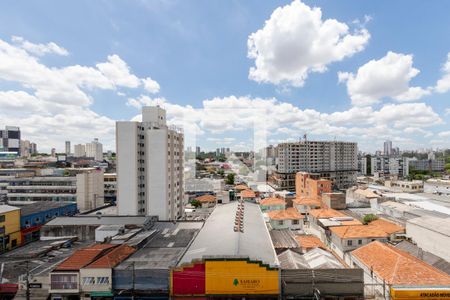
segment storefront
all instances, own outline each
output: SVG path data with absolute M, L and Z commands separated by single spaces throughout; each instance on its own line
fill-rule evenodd
M 405 286 L 403 287 L 395 286 L 390 288 L 390 295 L 392 300 L 417 300 L 421 299 L 426 300 L 437 300 L 450 299 L 450 286 L 444 287 L 431 286 L 429 287 L 423 287 Z

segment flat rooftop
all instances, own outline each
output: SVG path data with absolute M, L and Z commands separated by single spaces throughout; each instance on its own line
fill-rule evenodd
M 171 222 L 157 222 L 152 228 L 150 232 L 152 235 L 143 247 L 137 251 L 115 268 L 118 270 L 130 269 L 134 263 L 134 269 L 162 269 L 167 270 L 172 267 L 176 266 L 181 257 L 195 236 L 203 225 L 203 222 L 180 222 L 175 224 Z
M 25 216 L 49 210 L 68 206 L 72 205 L 76 205 L 76 203 L 74 202 L 68 202 L 46 201 L 36 201 L 34 202 L 23 202 L 22 204 L 16 205 L 15 206 L 19 207 L 21 210 L 21 216 Z
M 237 257 L 248 258 L 259 261 L 272 266 L 278 266 L 279 264 L 270 235 L 266 226 L 263 215 L 258 204 L 244 202 L 243 232 L 233 230 L 238 203 L 237 201 L 228 204 L 218 205 L 206 221 L 203 227 L 181 260 L 179 264 L 189 263 L 197 259 L 210 258 Z
M 138 225 L 142 226 L 150 222 L 151 217 L 143 216 L 102 216 L 80 215 L 69 217 L 57 217 L 49 222 L 44 226 L 71 226 L 90 225 L 94 226 L 107 225 Z

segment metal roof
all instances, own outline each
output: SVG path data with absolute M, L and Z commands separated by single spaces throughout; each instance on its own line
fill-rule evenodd
M 233 202 L 228 204 L 218 205 L 211 214 L 207 220 L 192 244 L 182 258 L 179 264 L 190 263 L 196 259 L 208 258 L 241 257 L 259 261 L 274 266 L 278 266 L 278 260 L 262 213 L 258 205 L 252 203 L 244 202 L 243 232 L 238 231 L 234 231 L 234 225 L 238 202 Z
M 141 216 L 98 216 L 82 215 L 77 216 L 67 217 L 57 217 L 49 222 L 44 226 L 66 226 L 89 225 L 126 225 L 143 225 L 150 221 L 151 217 Z
M 275 248 L 299 248 L 299 245 L 297 241 L 293 232 L 289 229 L 283 229 L 281 230 L 272 230 L 271 229 L 270 234 L 273 244 Z
M 21 209 L 20 208 L 8 205 L 4 204 L 6 205 L 0 205 L 0 214 L 1 214 L 17 210 Z
M 58 208 L 76 205 L 76 203 L 74 202 L 68 202 L 48 201 L 37 201 L 33 202 L 25 202 L 21 205 L 17 205 L 21 210 L 21 216 L 25 216 L 30 215 L 37 213 L 42 212 L 53 209 Z

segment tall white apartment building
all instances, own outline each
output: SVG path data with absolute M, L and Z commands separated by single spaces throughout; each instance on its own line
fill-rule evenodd
M 276 166 L 277 170 L 272 178 L 271 182 L 273 186 L 278 189 L 286 189 L 293 190 L 295 187 L 295 172 L 306 172 L 319 174 L 321 178 L 326 178 L 332 180 L 335 187 L 339 189 L 344 189 L 356 184 L 356 178 L 358 170 L 357 147 L 357 143 L 350 142 L 330 141 L 300 141 L 302 142 L 282 143 L 277 146 Z
M 103 148 L 102 144 L 98 141 L 98 138 L 95 138 L 93 142 L 89 143 L 86 144 L 86 157 L 90 157 L 97 161 L 102 161 L 103 159 Z
M 91 210 L 100 207 L 104 204 L 104 175 L 103 171 L 99 170 L 93 170 L 76 174 L 76 190 L 77 207 L 81 212 Z
M 183 216 L 184 208 L 183 174 L 184 170 L 184 133 L 176 127 L 167 127 L 165 110 L 159 107 L 143 107 L 142 114 L 142 122 L 122 121 L 116 122 L 117 184 L 117 191 L 118 211 L 119 215 L 153 215 L 158 216 L 160 220 L 174 220 Z
M 392 141 L 388 140 L 384 142 L 384 149 L 383 154 L 387 156 L 389 156 L 393 154 Z
M 77 157 L 85 157 L 86 155 L 86 149 L 85 145 L 81 144 L 76 144 L 78 145 L 74 145 L 74 156 Z

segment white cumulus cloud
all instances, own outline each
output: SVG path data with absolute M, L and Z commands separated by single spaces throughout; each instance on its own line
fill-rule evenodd
M 407 101 L 416 100 L 426 95 L 431 94 L 429 90 L 418 87 L 410 87 L 410 81 L 421 72 L 413 66 L 413 56 L 399 53 L 389 52 L 384 57 L 378 60 L 371 60 L 359 68 L 356 74 L 345 72 L 338 72 L 339 82 L 345 82 L 347 86 L 347 90 L 353 105 L 360 106 L 368 106 L 380 102 L 384 97 L 389 97 L 399 101 Z
M 311 8 L 299 0 L 295 0 L 290 4 L 276 9 L 265 23 L 263 28 L 251 34 L 248 39 L 248 57 L 255 60 L 255 66 L 250 69 L 249 78 L 258 82 L 267 82 L 275 84 L 285 83 L 295 86 L 302 86 L 310 72 L 324 72 L 329 64 L 343 59 L 363 50 L 370 38 L 369 32 L 364 28 L 359 28 L 351 33 L 348 25 L 333 19 L 322 19 L 321 9 L 317 7 Z
M 13 43 L 17 44 L 19 47 L 34 55 L 42 56 L 46 54 L 55 54 L 63 56 L 65 56 L 69 55 L 69 52 L 64 48 L 59 46 L 55 43 L 54 42 L 50 42 L 46 44 L 37 44 L 30 42 L 26 40 L 22 37 L 17 36 L 13 36 L 12 39 Z

